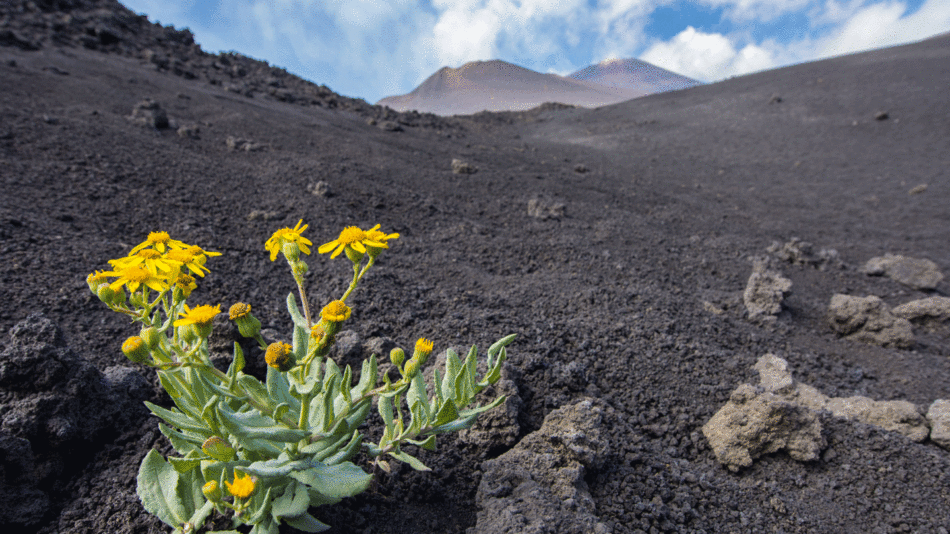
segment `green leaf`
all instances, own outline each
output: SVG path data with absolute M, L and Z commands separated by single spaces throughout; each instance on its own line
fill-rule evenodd
M 349 442 L 341 449 L 331 456 L 323 458 L 316 458 L 328 465 L 334 465 L 349 460 L 360 450 L 360 446 L 362 442 L 362 436 L 358 430 L 354 430 Z
M 171 464 L 167 463 L 157 451 L 151 448 L 143 460 L 139 470 L 137 486 L 137 492 L 146 510 L 157 517 L 172 528 L 176 528 L 186 521 L 191 515 L 184 507 L 178 496 L 177 491 L 179 480 L 179 474 Z
M 492 366 L 493 358 L 508 345 L 514 341 L 518 334 L 511 334 L 507 336 L 500 339 L 490 346 L 488 350 L 488 365 Z
M 321 522 L 309 514 L 305 513 L 296 517 L 284 519 L 285 523 L 299 530 L 310 533 L 324 532 L 332 527 Z
M 174 412 L 145 401 L 146 405 L 151 412 L 173 426 L 179 429 L 192 431 L 209 437 L 212 433 L 203 422 L 196 420 L 191 417 L 180 412 Z
M 204 440 L 173 429 L 166 425 L 159 423 L 160 432 L 168 438 L 175 450 L 182 454 L 186 454 L 190 452 L 199 451 Z
M 192 470 L 199 466 L 202 459 L 206 459 L 209 457 L 201 458 L 187 458 L 169 457 L 168 460 L 178 473 L 184 473 Z
M 287 307 L 293 321 L 296 325 L 306 329 L 309 328 L 305 317 L 301 313 L 298 308 L 294 294 L 292 292 L 287 295 Z
M 369 359 L 363 361 L 361 371 L 359 383 L 351 390 L 351 396 L 357 398 L 361 397 L 369 393 L 375 386 L 378 380 L 378 365 L 376 355 L 372 354 Z
M 383 440 L 387 442 L 393 439 L 394 435 L 393 417 L 393 408 L 392 403 L 389 398 L 383 397 L 378 398 L 378 409 L 384 423 L 385 427 L 384 435 L 380 442 L 381 447 L 383 444 Z
M 389 455 L 410 465 L 415 471 L 431 471 L 431 469 L 426 466 L 418 459 L 402 451 L 394 451 L 389 453 Z
M 304 360 L 307 354 L 310 336 L 309 335 L 309 331 L 305 328 L 295 324 L 293 334 L 292 344 L 294 357 L 297 362 Z
M 190 517 L 188 522 L 196 526 L 196 528 L 199 532 L 201 527 L 214 510 L 214 504 L 204 499 L 202 493 L 202 505 L 196 509 L 195 513 Z M 197 484 L 196 487 L 200 488 L 202 484 Z
M 340 395 L 344 400 L 347 408 L 352 405 L 351 395 L 352 379 L 352 370 L 350 365 L 347 365 L 344 372 L 339 388 Z
M 447 353 L 445 375 L 443 378 L 441 386 L 442 392 L 442 396 L 447 399 L 451 398 L 455 398 L 455 385 L 456 379 L 461 369 L 461 364 L 455 351 L 450 348 L 445 352 Z
M 282 518 L 298 516 L 307 512 L 309 505 L 309 499 L 308 488 L 297 480 L 292 483 L 285 486 L 285 490 L 283 494 L 272 502 L 271 511 L 272 517 L 279 523 Z
M 232 382 L 228 385 L 233 386 L 235 383 L 237 378 L 237 374 L 243 370 L 246 364 L 243 351 L 239 343 L 235 342 L 234 343 L 233 359 L 226 374 Z
M 289 383 L 285 374 L 269 366 L 267 366 L 266 384 L 268 395 L 275 404 L 286 404 L 299 414 L 300 405 L 300 401 L 290 394 Z
M 433 426 L 438 426 L 446 424 L 457 419 L 459 414 L 454 402 L 451 398 L 445 400 L 439 411 L 433 424 Z
M 406 442 L 417 446 L 430 451 L 436 451 L 436 439 L 437 439 L 435 435 L 430 435 L 426 440 L 420 441 L 409 439 L 405 440 Z
M 414 410 L 416 405 L 419 405 L 422 415 L 424 416 L 423 423 L 429 419 L 429 408 L 426 387 L 422 373 L 417 373 L 412 379 L 407 393 L 406 402 L 410 409 Z
M 359 494 L 367 489 L 372 479 L 372 475 L 364 471 L 353 463 L 345 462 L 333 465 L 327 465 L 320 462 L 312 462 L 312 468 L 291 473 L 291 477 L 305 484 L 326 498 L 339 500 L 345 497 L 349 497 Z
M 288 443 L 292 443 L 300 440 L 309 435 L 306 430 L 294 429 L 281 424 L 275 424 L 272 418 L 263 415 L 255 410 L 244 412 L 235 413 L 225 406 L 218 404 L 218 412 L 222 423 L 230 433 L 241 438 L 250 439 L 260 439 Z

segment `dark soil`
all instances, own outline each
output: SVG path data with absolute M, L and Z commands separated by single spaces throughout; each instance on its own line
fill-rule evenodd
M 803 464 L 777 452 L 736 475 L 719 466 L 700 430 L 740 383 L 758 381 L 752 364 L 768 351 L 788 360 L 796 378 L 828 395 L 910 400 L 921 408 L 950 395 L 950 339 L 946 330 L 920 331 L 912 350 L 884 349 L 837 338 L 824 319 L 832 294 L 879 295 L 891 306 L 933 294 L 947 295 L 947 280 L 929 294 L 857 270 L 867 259 L 888 252 L 928 258 L 950 270 L 950 37 L 772 71 L 592 110 L 548 106 L 529 112 L 449 118 L 395 112 L 343 97 L 246 57 L 204 54 L 187 33 L 150 24 L 109 0 L 5 1 L 0 10 L 0 330 L 6 332 L 38 311 L 6 340 L 6 357 L 32 362 L 45 384 L 0 383 L 0 491 L 4 532 L 145 533 L 164 529 L 142 509 L 134 490 L 138 463 L 150 447 L 169 450 L 140 401 L 169 403 L 146 368 L 127 374 L 119 346 L 135 329 L 89 294 L 84 277 L 158 230 L 221 253 L 190 300 L 194 303 L 250 302 L 265 327 L 290 333 L 283 302 L 294 283 L 281 262 L 270 262 L 262 243 L 275 230 L 304 219 L 315 244 L 332 240 L 345 225 L 374 226 L 402 234 L 351 300 L 354 312 L 347 326 L 363 340 L 381 336 L 408 347 L 421 335 L 445 346 L 487 345 L 510 332 L 520 334 L 509 353 L 522 403 L 521 436 L 539 428 L 547 413 L 583 398 L 596 397 L 611 409 L 608 460 L 585 475 L 601 521 L 615 532 L 945 532 L 950 528 L 950 452 L 878 428 L 823 416 L 829 445 L 819 461 Z M 361 496 L 313 512 L 340 533 L 462 532 L 475 525 L 480 463 L 506 451 L 447 439 L 422 459 L 435 471 L 417 474 L 404 467 Z M 741 297 L 754 259 L 767 256 L 766 247 L 795 237 L 839 252 L 842 267 L 776 264 L 795 285 L 773 327 L 747 321 Z M 86 417 L 109 418 L 83 433 L 18 425 L 25 401 L 84 394 L 75 362 L 90 362 L 111 386 L 96 399 L 110 398 L 123 412 L 61 413 L 74 427 Z M 347 262 L 314 254 L 308 278 L 315 307 L 339 295 L 347 282 Z M 165 109 L 172 127 L 145 126 L 127 118 L 148 97 Z M 452 174 L 453 157 L 478 167 L 476 174 Z M 42 368 L 47 354 L 70 370 L 54 376 Z M 228 137 L 246 139 L 256 150 L 229 149 Z M 528 215 L 530 201 L 553 208 L 541 217 Z M 176 134 L 177 126 L 197 126 L 197 136 Z M 320 180 L 330 187 L 325 197 L 310 192 Z

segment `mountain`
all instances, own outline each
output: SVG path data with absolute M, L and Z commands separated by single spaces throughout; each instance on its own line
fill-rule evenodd
M 548 73 L 541 73 L 499 60 L 469 62 L 458 68 L 443 67 L 408 94 L 383 98 L 377 104 L 399 111 L 414 110 L 442 115 L 459 115 L 476 113 L 482 111 L 524 111 L 548 102 L 553 102 L 582 107 L 599 107 L 662 91 L 689 87 L 700 83 L 641 61 L 630 59 L 607 62 L 590 66 L 566 77 Z
M 642 91 L 644 95 L 688 88 L 703 84 L 698 81 L 675 73 L 635 58 L 607 60 L 587 67 L 570 74 L 567 78 L 594 83 L 609 87 Z

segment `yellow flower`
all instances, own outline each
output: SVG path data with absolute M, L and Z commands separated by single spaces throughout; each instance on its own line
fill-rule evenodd
M 139 336 L 133 336 L 128 338 L 121 346 L 122 351 L 128 359 L 135 363 L 142 363 L 147 359 L 150 353 L 145 341 Z
M 189 246 L 180 241 L 171 239 L 169 233 L 162 231 L 157 232 L 150 232 L 146 240 L 135 247 L 131 250 L 130 255 L 135 253 L 142 249 L 150 247 L 156 250 L 160 253 L 164 253 L 169 248 L 186 248 Z
M 351 310 L 343 301 L 335 300 L 324 307 L 321 312 L 321 317 L 328 322 L 342 322 L 349 318 L 351 314 Z
M 293 229 L 289 228 L 278 229 L 265 243 L 265 247 L 270 253 L 270 260 L 274 261 L 285 243 L 293 243 L 297 245 L 302 252 L 309 255 L 311 250 L 307 247 L 313 243 L 301 235 L 310 225 L 302 225 L 302 218 Z
M 113 271 L 105 272 L 101 275 L 119 277 L 108 286 L 114 291 L 117 291 L 121 286 L 125 285 L 133 293 L 142 285 L 160 292 L 169 289 L 169 285 L 166 279 L 158 276 L 142 266 L 135 265 L 127 267 L 119 268 Z
M 176 320 L 173 325 L 175 327 L 192 324 L 196 324 L 200 327 L 205 327 L 210 325 L 215 317 L 221 312 L 220 305 L 213 306 L 209 305 L 201 305 L 191 309 L 186 303 L 183 311 L 178 314 L 184 318 Z
M 195 282 L 195 278 L 187 274 L 179 273 L 175 281 L 175 286 L 182 291 L 182 295 L 187 298 L 191 293 L 197 286 Z
M 229 319 L 234 320 L 245 317 L 251 312 L 251 306 L 245 303 L 239 302 L 229 307 Z
M 288 371 L 295 365 L 295 359 L 291 356 L 292 346 L 283 342 L 275 342 L 268 346 L 265 353 L 265 361 L 267 365 L 279 371 L 284 372 Z
M 399 233 L 388 234 L 378 230 L 381 225 L 377 225 L 365 232 L 367 240 L 363 242 L 366 244 L 370 254 L 374 256 L 379 253 L 381 248 L 388 248 L 387 240 L 400 238 Z M 378 247 L 371 243 L 382 243 L 384 247 Z
M 337 239 L 322 245 L 317 249 L 320 254 L 327 253 L 332 251 L 331 258 L 335 258 L 347 248 L 364 255 L 367 251 L 366 246 L 381 248 L 388 248 L 385 243 L 368 238 L 367 232 L 355 226 L 349 226 L 342 231 Z
M 92 273 L 88 275 L 86 280 L 89 287 L 92 292 L 95 293 L 98 291 L 98 288 L 101 284 L 110 282 L 108 281 L 109 276 L 101 271 L 97 270 Z
M 241 473 L 245 476 L 239 477 L 238 471 L 234 471 L 234 484 L 225 480 L 225 485 L 229 493 L 236 498 L 241 499 L 245 499 L 249 497 L 254 493 L 255 487 L 255 479 L 246 473 Z
M 320 340 L 324 337 L 326 333 L 325 329 L 322 325 L 318 323 L 311 327 L 310 336 L 314 341 L 315 343 L 319 343 Z
M 153 249 L 141 249 L 132 255 L 119 259 L 109 260 L 108 262 L 114 269 L 129 268 L 127 267 L 138 266 L 143 267 L 156 276 L 169 276 L 169 274 L 175 272 L 181 266 L 182 262 L 164 257 L 157 251 Z
M 432 352 L 433 348 L 433 342 L 425 338 L 419 338 L 415 345 L 415 352 L 422 354 L 427 355 Z

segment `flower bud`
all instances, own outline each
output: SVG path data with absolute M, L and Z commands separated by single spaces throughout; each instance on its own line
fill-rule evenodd
M 251 306 L 240 302 L 233 305 L 229 310 L 229 318 L 234 321 L 240 333 L 244 337 L 253 338 L 260 334 L 261 328 L 261 324 L 259 320 L 251 314 Z
M 402 365 L 405 360 L 405 353 L 403 349 L 397 347 L 391 350 L 390 355 L 390 359 L 394 365 L 401 369 Z
M 195 324 L 187 324 L 177 327 L 177 332 L 180 340 L 187 344 L 192 344 L 199 339 L 198 333 L 195 328 Z
M 281 372 L 285 372 L 293 368 L 296 362 L 292 354 L 292 348 L 289 344 L 281 342 L 276 342 L 269 345 L 266 350 L 265 357 L 265 361 L 267 365 Z
M 203 443 L 201 448 L 204 453 L 213 458 L 225 462 L 233 460 L 235 456 L 235 449 L 225 440 L 218 436 L 212 436 Z
M 418 372 L 420 364 L 418 359 L 414 357 L 407 362 L 406 363 L 402 373 L 404 377 L 411 378 Z
M 133 336 L 128 338 L 122 345 L 121 350 L 130 361 L 140 364 L 147 360 L 149 356 L 149 350 L 142 338 L 138 336 Z
M 202 491 L 205 497 L 212 503 L 218 503 L 222 501 L 223 493 L 217 482 L 218 481 L 210 480 L 202 486 Z
M 291 263 L 292 271 L 295 276 L 302 276 L 309 271 L 309 267 L 307 263 L 301 260 L 298 260 Z
M 116 296 L 116 292 L 107 284 L 103 283 L 95 291 L 98 298 L 104 303 L 108 305 L 112 303 Z
M 356 250 L 349 246 L 347 246 L 344 250 L 347 257 L 354 263 L 358 263 L 363 259 L 364 254 Z
M 140 336 L 151 351 L 155 349 L 160 345 L 162 334 L 154 327 L 146 327 L 141 330 Z
M 300 253 L 300 249 L 296 242 L 285 242 L 282 247 L 283 254 L 289 262 L 293 263 L 299 260 Z

